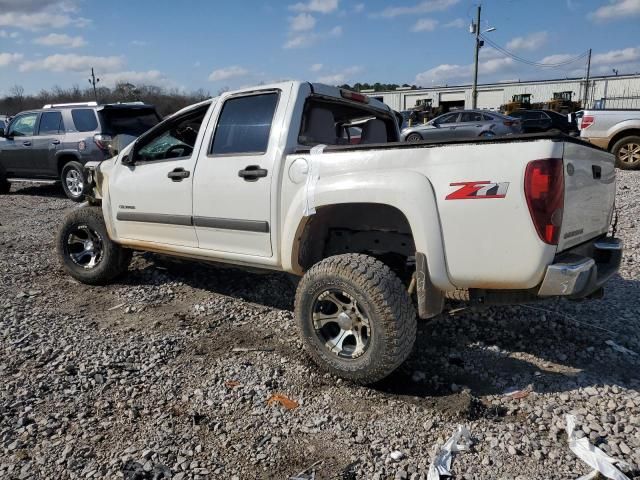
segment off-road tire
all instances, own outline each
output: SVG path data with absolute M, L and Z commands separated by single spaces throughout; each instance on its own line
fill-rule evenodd
M 109 282 L 126 271 L 132 258 L 132 251 L 121 247 L 109 238 L 106 227 L 100 207 L 83 207 L 71 211 L 64 218 L 56 237 L 56 248 L 61 264 L 72 277 L 83 283 L 91 285 L 102 285 Z M 100 260 L 93 268 L 84 268 L 76 264 L 71 258 L 68 241 L 69 234 L 80 226 L 85 226 L 94 231 L 102 238 L 102 255 Z
M 11 186 L 10 182 L 7 181 L 3 179 L 0 179 L 0 194 L 8 194 L 10 190 Z
M 640 145 L 640 136 L 631 136 L 625 137 L 616 142 L 613 147 L 611 151 L 616 157 L 616 166 L 621 169 L 634 170 L 640 169 L 640 155 L 635 156 L 636 160 L 631 162 L 625 162 L 621 160 L 620 155 L 620 151 L 624 146 L 632 144 L 636 145 Z
M 418 142 L 423 140 L 422 136 L 420 134 L 416 133 L 412 133 L 408 135 L 406 139 L 406 142 L 413 143 Z
M 388 266 L 370 256 L 358 254 L 345 254 L 327 258 L 313 266 L 303 277 L 298 286 L 295 299 L 295 314 L 298 327 L 305 348 L 316 364 L 325 370 L 337 376 L 359 384 L 371 384 L 384 378 L 390 374 L 408 358 L 415 342 L 417 325 L 415 310 L 405 287 Z M 313 324 L 313 310 L 316 297 L 326 289 L 336 289 L 344 291 L 355 298 L 360 305 L 367 311 L 371 328 L 368 347 L 362 355 L 355 358 L 344 359 L 329 350 L 318 336 Z
M 61 184 L 65 194 L 69 199 L 75 202 L 79 202 L 83 201 L 85 197 L 85 193 L 87 182 L 84 172 L 84 166 L 80 163 L 76 161 L 70 161 L 62 167 L 60 175 Z M 66 179 L 67 174 L 72 170 L 77 171 L 81 178 L 83 183 L 82 191 L 78 194 L 76 194 L 70 190 L 67 184 Z

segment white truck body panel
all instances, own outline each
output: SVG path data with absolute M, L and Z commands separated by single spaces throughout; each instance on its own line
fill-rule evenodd
M 350 203 L 376 203 L 394 207 L 404 214 L 409 223 L 417 251 L 425 254 L 432 283 L 443 291 L 459 288 L 494 289 L 529 289 L 539 285 L 557 253 L 607 232 L 615 191 L 612 156 L 578 144 L 545 137 L 507 141 L 427 145 L 387 144 L 362 148 L 328 149 L 320 153 L 303 149 L 297 143 L 304 103 L 312 92 L 341 100 L 339 89 L 300 82 L 289 82 L 226 93 L 212 103 L 199 132 L 192 157 L 178 162 L 193 174 L 186 181 L 171 183 L 165 175 L 175 167 L 173 159 L 133 167 L 122 164 L 122 159 L 131 152 L 131 147 L 100 167 L 102 178 L 98 185 L 106 221 L 112 239 L 126 246 L 200 259 L 303 273 L 296 261 L 296 245 L 301 227 L 308 219 L 303 212 L 311 208 Z M 264 154 L 214 157 L 208 154 L 221 109 L 229 98 L 275 89 L 281 94 L 270 132 L 268 148 Z M 539 238 L 530 215 L 524 191 L 524 174 L 529 161 L 564 157 L 564 170 L 571 162 L 575 173 L 565 177 L 565 207 L 559 246 L 549 245 Z M 191 225 L 169 225 L 118 221 L 118 216 L 128 204 L 145 213 L 212 219 L 268 222 L 268 231 L 259 232 Z M 446 199 L 460 189 L 459 182 L 476 182 L 484 185 L 480 198 Z M 268 169 L 268 176 L 252 183 L 238 177 L 238 171 L 251 164 Z M 592 164 L 601 168 L 602 179 L 597 181 L 592 177 Z M 581 229 L 581 233 L 565 239 L 561 234 Z M 389 110 L 387 106 L 376 101 L 378 110 Z

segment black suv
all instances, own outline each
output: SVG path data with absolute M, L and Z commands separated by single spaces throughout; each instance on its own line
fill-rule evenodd
M 100 161 L 110 157 L 137 137 L 162 120 L 154 106 L 136 102 L 99 105 L 93 102 L 78 104 L 62 104 L 46 105 L 43 109 L 22 112 L 14 116 L 6 127 L 0 133 L 0 161 L 0 193 L 8 193 L 11 182 L 25 181 L 47 183 L 61 183 L 66 195 L 74 201 L 81 201 L 84 195 L 85 180 L 82 166 L 89 161 Z

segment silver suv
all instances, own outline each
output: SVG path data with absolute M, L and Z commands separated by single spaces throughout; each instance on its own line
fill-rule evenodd
M 14 116 L 5 128 L 0 131 L 0 171 L 0 193 L 8 193 L 12 182 L 26 181 L 52 184 L 60 182 L 65 193 L 71 200 L 80 201 L 84 198 L 86 182 L 84 176 L 83 167 L 86 162 L 95 160 L 100 161 L 110 157 L 137 137 L 162 120 L 154 106 L 138 102 L 99 105 L 95 102 L 45 105 L 42 109 L 22 112 Z

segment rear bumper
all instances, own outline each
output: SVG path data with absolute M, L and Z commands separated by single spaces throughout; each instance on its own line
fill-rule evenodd
M 537 293 L 539 297 L 561 296 L 576 299 L 588 296 L 600 289 L 619 269 L 622 255 L 622 241 L 611 237 L 605 237 L 589 242 L 557 256 L 553 264 L 547 267 L 544 278 Z

